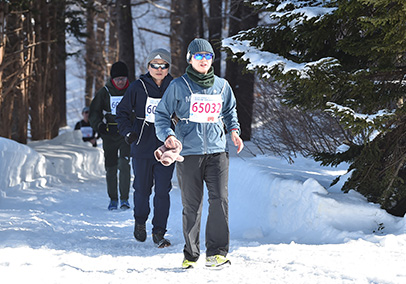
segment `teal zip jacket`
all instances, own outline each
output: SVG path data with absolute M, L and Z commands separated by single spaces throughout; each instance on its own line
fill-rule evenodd
M 191 80 L 186 73 L 184 75 L 172 81 L 165 92 L 162 99 L 156 108 L 155 117 L 155 128 L 158 139 L 164 142 L 168 136 L 173 135 L 182 143 L 183 148 L 180 154 L 184 156 L 191 155 L 197 155 L 218 153 L 228 151 L 226 136 L 224 128 L 228 131 L 235 130 L 240 131 L 240 126 L 238 122 L 236 107 L 236 101 L 232 90 L 227 80 L 216 76 L 213 86 L 208 88 L 204 88 Z M 191 98 L 191 92 L 198 94 L 217 95 L 221 94 L 222 104 L 222 108 L 218 122 L 210 123 L 200 123 L 189 121 Z M 171 116 L 175 113 L 179 120 L 175 127 L 175 131 L 171 129 Z

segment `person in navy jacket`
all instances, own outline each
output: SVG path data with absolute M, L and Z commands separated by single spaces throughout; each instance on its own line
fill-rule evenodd
M 169 73 L 171 58 L 170 53 L 162 48 L 151 51 L 147 58 L 147 64 L 148 72 L 130 85 L 117 108 L 116 120 L 118 124 L 119 133 L 125 137 L 125 141 L 131 145 L 131 151 L 132 163 L 135 177 L 133 185 L 134 215 L 135 221 L 134 236 L 137 241 L 144 242 L 147 236 L 145 225 L 151 209 L 149 200 L 152 193 L 153 184 L 155 193 L 153 201 L 152 237 L 154 243 L 161 248 L 171 245 L 170 241 L 164 237 L 166 232 L 170 205 L 170 197 L 169 193 L 172 188 L 171 181 L 175 164 L 164 166 L 154 158 L 154 151 L 164 144 L 156 136 L 154 123 L 155 119 L 155 108 L 160 101 L 166 89 L 173 78 Z

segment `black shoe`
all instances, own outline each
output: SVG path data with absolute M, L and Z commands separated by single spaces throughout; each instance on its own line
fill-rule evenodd
M 167 247 L 171 245 L 170 241 L 168 239 L 164 238 L 164 233 L 154 233 L 152 234 L 153 238 L 153 242 L 157 245 L 158 248 L 162 248 Z
M 134 236 L 137 241 L 144 242 L 146 239 L 146 228 L 145 224 L 138 224 L 135 222 L 134 232 Z
M 125 210 L 130 209 L 130 205 L 128 201 L 129 200 L 121 200 L 120 202 L 121 204 L 120 209 Z

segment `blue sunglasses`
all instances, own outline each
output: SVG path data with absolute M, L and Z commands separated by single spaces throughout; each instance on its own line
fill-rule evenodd
M 196 53 L 193 55 L 194 59 L 198 60 L 202 60 L 204 58 L 207 60 L 211 60 L 213 58 L 213 54 L 211 53 L 203 53 L 205 54 L 200 53 Z

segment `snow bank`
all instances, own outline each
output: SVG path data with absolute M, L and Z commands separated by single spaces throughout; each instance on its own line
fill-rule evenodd
M 44 156 L 27 146 L 5 138 L 0 137 L 0 189 L 2 189 L 15 186 L 23 182 L 30 182 L 36 179 L 46 176 L 46 160 Z
M 65 180 L 76 179 L 87 179 L 99 176 L 104 174 L 104 160 L 103 151 L 97 147 L 92 147 L 90 143 L 82 141 L 81 134 L 79 130 L 64 133 L 51 140 L 34 142 L 29 143 L 28 146 L 29 146 L 39 153 L 45 156 L 48 162 L 47 169 L 47 175 L 57 176 Z M 52 148 L 52 152 L 48 150 Z
M 230 209 L 230 226 L 236 238 L 261 240 L 266 243 L 291 242 L 297 242 L 310 244 L 337 243 L 345 242 L 351 239 L 364 238 L 368 235 L 374 234 L 378 235 L 398 231 L 401 227 L 406 228 L 403 219 L 395 217 L 387 213 L 376 204 L 368 203 L 364 197 L 353 191 L 348 194 L 330 192 L 313 178 L 309 178 L 304 181 L 293 180 L 282 177 L 278 174 L 274 174 L 271 166 L 265 168 L 240 159 L 233 159 L 230 165 L 230 172 L 234 172 L 229 183 Z M 232 206 L 238 203 L 238 208 Z
M 17 186 L 35 182 L 43 186 L 51 180 L 63 180 L 65 181 L 83 179 L 88 179 L 104 175 L 103 152 L 100 148 L 94 148 L 88 143 L 82 141 L 80 131 L 71 131 L 60 135 L 54 139 L 45 141 L 31 142 L 25 145 L 16 142 L 5 138 L 0 138 L 0 189 Z

